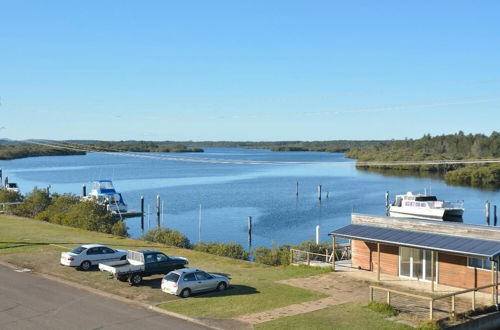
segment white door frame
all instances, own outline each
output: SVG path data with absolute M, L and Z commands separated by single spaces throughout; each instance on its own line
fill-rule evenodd
M 413 253 L 410 253 L 410 272 L 411 276 L 401 275 L 401 249 L 403 248 L 414 249 L 418 248 L 413 248 L 398 246 L 398 271 L 399 277 L 416 280 L 427 282 L 431 282 L 430 279 L 425 278 L 426 270 L 426 266 L 430 266 L 431 260 L 427 261 L 425 251 L 430 251 L 425 249 L 417 249 L 424 251 L 422 261 L 422 270 L 423 278 L 418 278 L 414 276 L 413 270 Z M 436 283 L 438 283 L 439 272 L 438 261 L 438 252 L 435 252 L 435 269 L 436 275 L 434 281 Z

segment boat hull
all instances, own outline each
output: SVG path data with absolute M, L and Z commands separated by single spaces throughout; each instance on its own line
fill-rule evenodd
M 445 221 L 456 221 L 461 222 L 463 214 L 463 209 L 432 209 L 404 207 L 391 206 L 389 209 L 389 215 L 394 217 L 398 217 L 413 218 L 430 220 Z

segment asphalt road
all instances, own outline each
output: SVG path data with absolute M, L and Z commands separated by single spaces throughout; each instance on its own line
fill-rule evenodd
M 208 329 L 202 326 L 186 321 L 137 307 L 111 299 L 106 298 L 59 283 L 28 272 L 20 273 L 0 265 L 0 329 L 62 329 L 66 330 L 75 329 L 132 329 L 136 330 L 161 329 Z

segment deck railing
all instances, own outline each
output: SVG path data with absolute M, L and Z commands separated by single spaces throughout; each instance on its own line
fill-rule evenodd
M 451 301 L 450 316 L 456 316 L 456 296 L 467 293 L 472 292 L 472 299 L 471 310 L 474 311 L 476 310 L 476 293 L 477 291 L 489 288 L 494 288 L 497 284 L 490 284 L 483 286 L 459 291 L 448 294 L 437 296 L 428 296 L 411 293 L 390 288 L 377 286 L 370 286 L 370 302 L 374 301 L 374 290 L 385 291 L 386 293 L 386 301 L 389 306 L 391 303 L 391 293 L 397 294 L 410 297 L 424 300 L 428 301 L 429 305 L 429 318 L 431 321 L 434 317 L 434 313 L 435 301 L 451 297 Z M 496 305 L 496 289 L 494 289 L 492 295 L 492 305 Z
M 331 250 L 326 249 L 325 253 L 323 254 L 306 251 L 295 249 L 290 249 L 290 264 L 306 264 L 310 266 L 315 263 L 327 263 L 331 264 L 335 261 L 342 260 L 350 260 L 351 256 L 350 246 L 346 245 L 336 247 L 334 252 L 331 252 Z

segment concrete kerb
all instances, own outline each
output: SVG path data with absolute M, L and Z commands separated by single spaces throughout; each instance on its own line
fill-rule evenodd
M 106 292 L 93 288 L 59 278 L 55 276 L 50 275 L 33 271 L 30 272 L 44 278 L 69 286 L 82 290 L 108 298 L 116 300 L 122 302 L 130 304 L 149 310 L 166 315 L 180 319 L 216 330 L 225 330 L 224 328 L 218 327 L 213 325 L 195 318 L 189 317 L 182 314 L 177 313 L 168 311 L 160 308 L 156 306 L 136 301 L 114 294 Z M 14 270 L 19 269 L 19 266 L 0 260 L 0 265 L 10 268 Z

